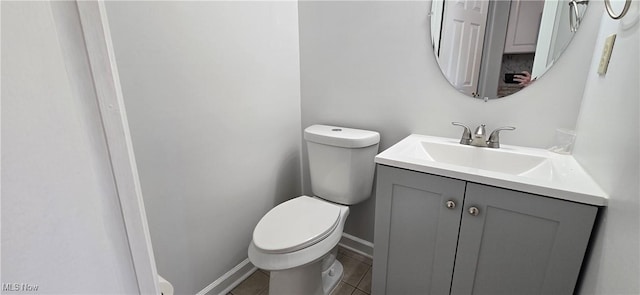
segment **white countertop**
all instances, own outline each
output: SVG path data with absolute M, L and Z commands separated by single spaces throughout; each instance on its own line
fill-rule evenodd
M 572 156 L 559 154 L 542 149 L 503 145 L 498 149 L 493 149 L 482 151 L 473 149 L 487 149 L 489 148 L 468 147 L 470 152 L 482 154 L 487 152 L 495 154 L 499 152 L 515 155 L 519 154 L 545 158 L 543 164 L 519 174 L 498 172 L 442 162 L 434 160 L 423 147 L 425 142 L 437 144 L 446 148 L 448 144 L 460 151 L 459 139 L 455 139 L 412 134 L 376 156 L 375 162 L 379 164 L 458 179 L 483 184 L 535 194 L 597 206 L 606 206 L 608 198 L 606 194 L 584 170 Z

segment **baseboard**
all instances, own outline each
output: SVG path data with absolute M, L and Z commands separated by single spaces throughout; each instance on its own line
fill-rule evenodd
M 222 276 L 216 280 L 195 295 L 220 295 L 218 294 L 226 295 L 234 288 L 257 270 L 257 269 L 247 258 Z
M 373 258 L 373 254 L 374 244 L 370 242 L 351 235 L 343 232 L 339 245 L 350 250 L 367 257 Z

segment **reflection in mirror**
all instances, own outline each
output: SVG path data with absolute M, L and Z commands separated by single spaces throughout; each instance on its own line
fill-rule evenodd
M 447 80 L 459 91 L 472 97 L 493 99 L 503 97 L 516 92 L 531 84 L 552 66 L 570 42 L 584 15 L 588 2 L 587 0 L 467 0 L 433 0 L 431 10 L 431 40 L 438 63 Z

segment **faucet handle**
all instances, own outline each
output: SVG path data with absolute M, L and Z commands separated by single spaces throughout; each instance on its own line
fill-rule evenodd
M 500 131 L 505 130 L 514 130 L 517 128 L 510 126 L 504 126 L 506 127 L 501 127 L 496 129 L 491 133 L 487 142 L 487 146 L 491 148 L 499 148 L 500 146 L 499 139 L 499 135 Z
M 463 127 L 464 129 L 460 142 L 460 144 L 467 145 L 469 145 L 470 144 L 472 140 L 470 128 L 463 124 L 459 122 L 452 122 L 452 125 L 457 126 Z

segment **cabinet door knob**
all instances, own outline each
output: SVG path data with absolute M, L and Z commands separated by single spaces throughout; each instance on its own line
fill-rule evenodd
M 456 203 L 452 200 L 450 200 L 446 202 L 446 207 L 449 209 L 454 209 L 456 207 Z
M 479 213 L 479 209 L 476 207 L 470 207 L 469 210 L 469 214 L 473 216 L 477 216 Z

